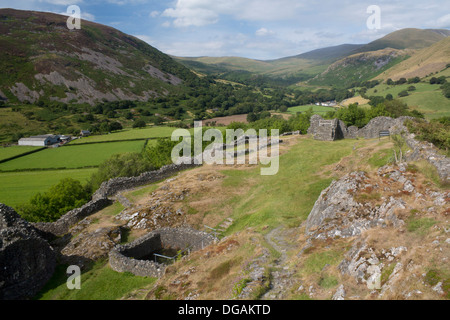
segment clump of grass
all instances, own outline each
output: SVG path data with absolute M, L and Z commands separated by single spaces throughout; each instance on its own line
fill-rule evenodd
M 210 271 L 209 277 L 212 281 L 221 279 L 222 278 L 228 274 L 229 274 L 233 266 L 239 264 L 242 259 L 243 258 L 239 258 L 235 259 L 231 259 L 224 262 L 218 265 L 217 267 Z
M 421 218 L 419 219 L 412 219 L 408 222 L 407 227 L 407 231 L 415 233 L 421 235 L 425 235 L 428 231 L 428 229 L 435 225 L 437 221 L 431 218 Z
M 333 265 L 337 263 L 342 260 L 342 254 L 337 251 L 327 251 L 325 252 L 315 253 L 308 257 L 304 263 L 303 270 L 308 274 L 316 273 L 321 271 L 326 265 Z
M 373 192 L 371 193 L 361 193 L 355 196 L 355 201 L 360 202 L 377 201 L 381 199 L 381 195 L 382 194 Z
M 251 280 L 252 279 L 247 278 L 243 278 L 234 284 L 232 292 L 233 292 L 233 298 L 238 298 L 240 294 L 241 294 L 243 290 Z
M 328 289 L 336 287 L 338 284 L 338 280 L 334 276 L 328 275 L 326 275 L 322 277 L 321 278 L 319 281 L 319 286 L 325 289 Z
M 81 290 L 69 290 L 66 285 L 67 277 L 66 271 L 68 266 L 59 264 L 52 278 L 42 290 L 35 298 L 43 300 L 114 300 L 122 298 L 127 294 L 139 288 L 145 287 L 155 282 L 156 278 L 138 277 L 130 273 L 120 273 L 116 272 L 109 267 L 107 261 L 103 260 L 92 264 L 88 269 L 81 274 Z
M 425 276 L 425 282 L 430 285 L 433 286 L 437 285 L 439 283 L 440 279 L 439 273 L 437 270 L 433 269 L 432 269 L 428 271 Z
M 372 166 L 376 168 L 379 168 L 384 166 L 392 162 L 393 158 L 392 151 L 389 149 L 385 149 L 387 150 L 382 150 L 374 154 L 368 161 L 368 163 Z
M 393 263 L 384 268 L 381 274 L 381 285 L 384 285 L 389 279 L 389 278 L 393 272 L 395 268 L 396 264 L 397 263 Z

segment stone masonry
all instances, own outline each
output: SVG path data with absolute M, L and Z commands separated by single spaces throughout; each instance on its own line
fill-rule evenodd
M 160 277 L 164 275 L 166 267 L 165 265 L 148 260 L 141 259 L 148 256 L 154 252 L 166 248 L 170 248 L 179 250 L 183 250 L 187 248 L 191 251 L 199 250 L 215 242 L 217 239 L 210 234 L 192 229 L 188 228 L 180 228 L 176 229 L 170 228 L 165 228 L 151 232 L 144 236 L 129 244 L 116 246 L 109 254 L 109 262 L 112 269 L 118 272 L 129 272 L 137 276 L 150 277 Z
M 22 219 L 13 209 L 0 203 L 0 300 L 6 300 L 27 299 L 33 297 L 45 284 L 52 277 L 56 263 L 56 258 L 55 253 L 48 243 L 40 237 L 38 232 L 26 221 Z

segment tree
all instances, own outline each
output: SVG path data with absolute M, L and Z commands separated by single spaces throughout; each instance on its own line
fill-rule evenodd
M 133 128 L 145 128 L 146 126 L 146 122 L 142 119 L 138 119 L 140 120 L 135 121 L 133 125 Z
M 405 90 L 401 91 L 398 95 L 400 97 L 404 97 L 409 96 L 409 94 L 407 90 Z
M 409 115 L 409 112 L 407 104 L 395 99 L 396 100 L 389 101 L 385 101 L 384 103 L 386 110 L 392 117 L 397 118 L 403 116 Z
M 247 117 L 247 122 L 249 122 L 249 123 L 257 121 L 258 119 L 257 115 L 254 113 L 252 112 L 248 114 Z
M 123 128 L 122 124 L 116 121 L 117 122 L 112 122 L 110 125 L 110 131 L 115 131 L 122 130 Z
M 28 204 L 19 207 L 18 211 L 25 220 L 32 222 L 53 222 L 72 209 L 80 207 L 90 199 L 90 193 L 88 188 L 82 186 L 80 182 L 71 178 L 67 178 L 62 180 L 56 185 L 50 188 L 48 192 L 40 193 L 37 194 L 32 198 Z
M 148 171 L 155 169 L 140 153 L 125 153 L 123 154 L 117 154 L 112 156 L 101 164 L 98 169 L 97 172 L 92 175 L 89 181 L 89 188 L 92 190 L 96 190 L 103 182 L 114 178 L 121 177 L 130 177 L 137 176 L 142 173 Z

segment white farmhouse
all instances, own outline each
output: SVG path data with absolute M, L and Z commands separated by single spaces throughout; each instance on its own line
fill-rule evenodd
M 41 146 L 43 147 L 52 145 L 59 142 L 59 136 L 50 134 L 45 135 L 34 136 L 26 138 L 21 138 L 18 142 L 19 146 Z

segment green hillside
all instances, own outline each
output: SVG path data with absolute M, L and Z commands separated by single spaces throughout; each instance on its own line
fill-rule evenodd
M 81 30 L 70 31 L 66 26 L 67 17 L 50 13 L 4 9 L 0 9 L 0 91 L 0 95 L 12 102 L 23 101 L 35 102 L 40 99 L 47 100 L 55 100 L 67 103 L 80 103 L 87 102 L 92 104 L 98 101 L 134 100 L 147 101 L 150 97 L 159 96 L 173 91 L 184 82 L 195 81 L 196 77 L 192 72 L 166 55 L 138 39 L 106 26 L 83 20 Z
M 308 82 L 309 84 L 316 85 L 324 85 L 342 87 L 352 87 L 359 86 L 359 83 L 370 80 L 404 60 L 408 58 L 407 52 L 393 49 L 386 49 L 378 51 L 356 54 L 345 58 L 333 64 L 324 72 Z
M 443 71 L 450 62 L 450 37 L 447 37 L 425 49 L 420 50 L 415 53 L 408 59 L 402 62 L 379 75 L 376 79 L 386 80 L 390 78 L 395 81 L 401 78 L 405 78 L 407 79 L 416 77 L 423 78 L 433 73 Z
M 356 50 L 355 53 L 368 52 L 389 48 L 402 50 L 403 49 L 421 49 L 426 48 L 443 39 L 447 36 L 450 36 L 450 30 L 443 29 L 437 30 L 428 29 L 424 30 L 420 29 L 408 28 L 391 33 L 380 39 L 374 41 Z

